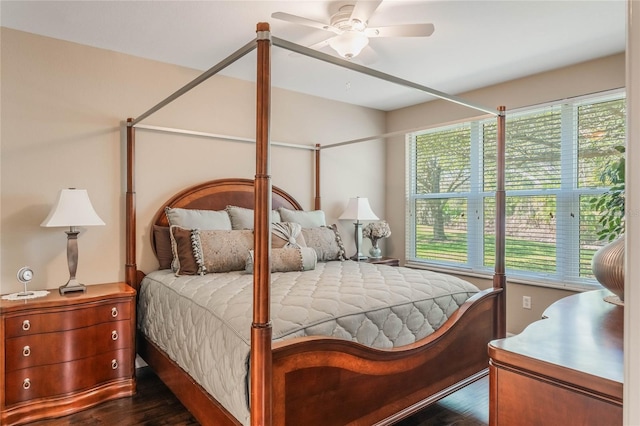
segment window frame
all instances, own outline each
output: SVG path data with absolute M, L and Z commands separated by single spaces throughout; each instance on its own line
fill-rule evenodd
M 487 191 L 483 188 L 483 150 L 482 132 L 484 123 L 495 123 L 493 118 L 478 118 L 406 133 L 405 141 L 406 146 L 405 213 L 405 254 L 407 266 L 422 268 L 488 279 L 492 276 L 494 266 L 483 266 L 484 248 L 484 199 L 488 197 L 495 199 L 495 190 Z M 600 287 L 595 278 L 579 277 L 580 261 L 580 220 L 573 224 L 569 218 L 572 211 L 580 211 L 580 196 L 591 196 L 606 193 L 607 187 L 587 188 L 578 186 L 578 121 L 575 116 L 580 106 L 616 100 L 627 100 L 624 88 L 515 109 L 507 112 L 507 119 L 537 113 L 549 108 L 559 107 L 561 116 L 560 187 L 555 189 L 517 190 L 506 190 L 506 199 L 520 195 L 556 195 L 556 269 L 554 273 L 527 272 L 507 268 L 505 272 L 511 282 L 566 289 L 589 290 Z M 459 128 L 464 126 L 470 127 L 471 137 L 470 191 L 436 194 L 415 194 L 417 172 L 414 168 L 417 152 L 416 136 Z M 470 219 L 467 223 L 467 263 L 459 263 L 437 260 L 419 259 L 416 253 L 416 200 L 427 198 L 465 198 L 467 202 L 467 218 L 478 217 L 473 226 Z M 565 253 L 572 253 L 570 262 L 566 261 Z M 562 234 L 557 231 L 564 230 Z

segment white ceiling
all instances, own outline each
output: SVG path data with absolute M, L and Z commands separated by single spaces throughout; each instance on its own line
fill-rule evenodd
M 520 77 L 624 51 L 625 45 L 626 0 L 582 1 L 525 0 L 497 1 L 476 0 L 462 1 L 408 1 L 384 0 L 369 21 L 370 26 L 431 22 L 435 25 L 435 33 L 429 38 L 371 38 L 370 47 L 376 52 L 365 51 L 360 59 L 369 67 L 451 94 L 456 94 Z M 321 30 L 299 26 L 271 18 L 271 13 L 279 11 L 327 22 L 337 2 L 318 1 L 11 1 L 1 0 L 0 21 L 2 26 L 201 70 L 208 69 L 254 38 L 257 22 L 270 22 L 273 36 L 304 45 L 313 44 L 331 35 Z M 272 60 L 272 81 L 275 86 L 379 109 L 391 110 L 429 100 L 426 94 L 387 83 L 381 84 L 370 77 L 359 76 L 350 71 L 275 48 Z M 252 80 L 255 74 L 255 52 L 225 70 L 225 74 Z

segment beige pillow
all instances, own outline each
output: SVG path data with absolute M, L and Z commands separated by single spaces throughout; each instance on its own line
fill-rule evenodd
M 254 228 L 254 210 L 235 206 L 227 206 L 226 209 L 231 222 L 231 228 L 235 230 L 252 229 Z M 276 223 L 281 221 L 280 215 L 277 210 L 272 210 L 271 215 L 271 222 Z
M 246 265 L 246 261 L 249 251 L 253 249 L 253 231 L 249 230 L 203 230 L 193 229 L 191 233 L 193 252 L 195 260 L 198 266 L 198 274 L 244 270 Z
M 315 250 L 308 247 L 284 247 L 272 249 L 270 258 L 271 264 L 271 272 L 307 271 L 315 269 L 317 260 Z M 249 273 L 253 273 L 254 261 L 254 251 L 251 250 L 246 260 L 246 266 L 245 271 Z
M 282 207 L 278 209 L 282 222 L 292 222 L 300 224 L 304 228 L 310 228 L 326 226 L 325 215 L 322 210 L 309 211 L 291 210 Z
M 335 224 L 330 227 L 326 226 L 322 227 L 306 228 L 302 228 L 301 232 L 303 236 L 307 246 L 313 248 L 316 252 L 317 260 L 321 262 L 335 260 L 346 260 L 345 251 L 340 235 Z

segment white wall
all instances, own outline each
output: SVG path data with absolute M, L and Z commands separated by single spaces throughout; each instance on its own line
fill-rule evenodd
M 637 285 L 640 280 L 640 241 L 638 237 L 640 230 L 640 224 L 638 220 L 640 209 L 640 192 L 635 188 L 640 188 L 640 170 L 631 166 L 626 169 L 626 200 L 627 206 L 626 229 L 625 309 L 624 358 L 625 362 L 624 411 L 624 425 L 640 425 L 640 361 L 640 330 L 638 326 L 640 322 L 640 289 Z M 627 115 L 628 119 L 627 148 L 627 165 L 634 165 L 640 163 L 640 0 L 628 1 L 626 81 L 627 87 Z
M 124 193 L 126 188 L 124 162 L 124 120 L 139 115 L 199 75 L 198 71 L 8 29 L 1 28 L 2 77 L 0 169 L 1 173 L 0 249 L 2 264 L 0 272 L 0 293 L 20 291 L 15 275 L 20 266 L 29 265 L 35 270 L 32 289 L 55 288 L 68 280 L 65 229 L 40 227 L 61 187 L 87 188 L 94 207 L 107 226 L 81 229 L 77 278 L 85 284 L 123 280 L 124 276 Z M 137 195 L 140 268 L 146 271 L 156 266 L 148 244 L 148 226 L 153 214 L 175 191 L 205 180 L 226 177 L 254 178 L 255 158 L 252 145 L 165 134 L 139 130 L 137 134 Z M 275 89 L 272 93 L 272 138 L 277 141 L 313 145 L 384 133 L 384 112 Z M 148 119 L 143 123 L 251 138 L 255 137 L 255 84 L 217 75 Z M 369 196 L 376 211 L 384 216 L 384 143 L 367 144 L 366 149 L 337 148 L 322 158 L 323 206 L 330 222 L 336 222 L 349 198 L 356 195 Z M 273 147 L 272 152 L 272 183 L 283 188 L 300 201 L 305 208 L 313 208 L 312 152 Z M 353 226 L 349 223 L 338 223 L 345 236 L 350 234 Z M 345 237 L 350 252 L 354 246 L 350 238 Z

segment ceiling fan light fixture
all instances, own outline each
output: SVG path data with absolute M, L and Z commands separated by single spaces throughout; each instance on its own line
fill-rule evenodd
M 342 58 L 351 59 L 357 56 L 368 45 L 369 41 L 368 37 L 364 33 L 357 31 L 345 31 L 345 32 L 329 40 L 329 44 Z

